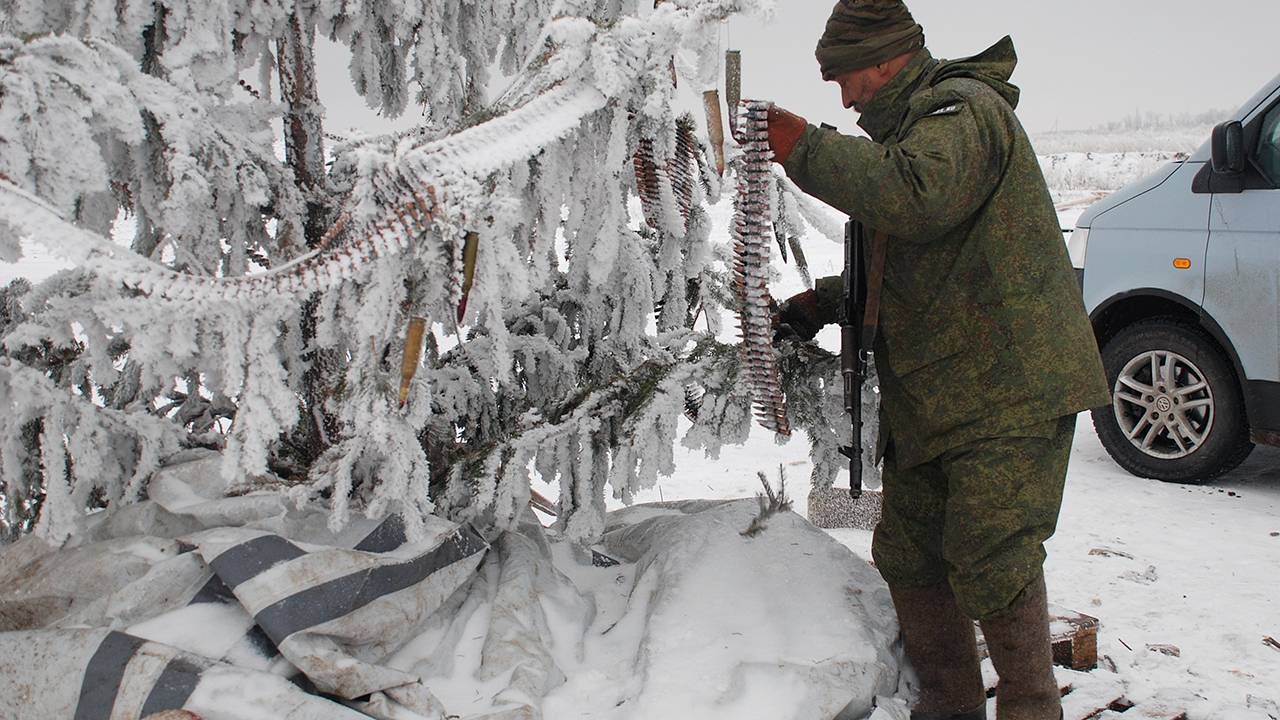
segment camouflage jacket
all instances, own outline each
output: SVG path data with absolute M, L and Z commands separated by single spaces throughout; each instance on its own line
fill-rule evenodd
M 923 50 L 869 102 L 859 122 L 872 140 L 809 126 L 784 167 L 790 177 L 806 192 L 851 215 L 870 228 L 890 234 L 876 352 L 882 395 L 882 441 L 887 426 L 900 468 L 929 461 L 945 451 L 982 438 L 1026 434 L 1033 425 L 1110 402 L 1102 365 L 1044 177 L 1029 140 L 1014 113 L 1020 91 L 1008 81 L 1018 60 L 1008 37 L 974 58 L 942 63 Z M 826 279 L 818 284 L 820 295 L 838 292 L 839 283 Z M 822 307 L 839 307 L 838 301 L 824 296 Z

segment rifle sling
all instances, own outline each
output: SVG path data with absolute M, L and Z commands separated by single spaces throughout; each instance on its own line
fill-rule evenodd
M 880 302 L 883 286 L 885 265 L 888 245 L 890 239 L 887 233 L 875 231 L 872 237 L 870 262 L 865 274 L 866 289 L 864 315 L 862 325 L 861 347 L 864 353 L 871 353 L 878 331 Z

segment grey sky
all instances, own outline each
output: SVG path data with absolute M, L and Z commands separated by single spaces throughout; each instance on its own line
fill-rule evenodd
M 929 47 L 937 57 L 961 57 L 981 51 L 1007 33 L 1013 36 L 1021 61 L 1013 80 L 1023 91 L 1019 114 L 1029 131 L 1081 129 L 1120 119 L 1137 111 L 1171 114 L 1235 109 L 1265 82 L 1280 73 L 1280 0 L 1068 0 L 1054 3 L 1035 0 L 909 0 L 909 6 L 925 29 Z M 834 0 L 777 0 L 778 11 L 770 24 L 751 18 L 734 20 L 722 32 L 725 44 L 744 51 L 744 95 L 773 101 L 807 117 L 852 132 L 857 116 L 840 108 L 837 87 L 821 81 L 812 52 Z M 414 116 L 390 123 L 372 115 L 350 88 L 344 49 L 324 42 L 319 55 L 322 99 L 328 108 L 328 127 L 340 132 L 354 126 L 370 133 L 413 124 Z M 686 101 L 688 108 L 701 107 L 692 91 Z
M 1019 113 L 1028 130 L 1080 129 L 1119 119 L 1134 112 L 1195 113 L 1213 109 L 1234 109 L 1280 71 L 1280 3 L 1275 0 L 1071 0 L 1056 2 L 1033 0 L 907 0 L 917 20 L 924 26 L 928 44 L 936 57 L 960 57 L 976 53 L 1007 34 L 1013 37 L 1021 60 L 1013 81 L 1024 90 Z M 744 55 L 744 95 L 770 99 L 801 114 L 850 130 L 856 117 L 840 108 L 837 87 L 821 82 L 812 52 L 834 0 L 778 0 L 779 11 L 771 25 L 752 20 L 733 20 L 725 34 Z

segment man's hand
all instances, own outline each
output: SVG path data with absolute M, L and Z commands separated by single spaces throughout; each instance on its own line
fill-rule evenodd
M 769 138 L 769 145 L 774 154 L 774 161 L 781 164 L 786 162 L 806 129 L 808 124 L 805 119 L 773 105 L 768 112 Z
M 823 318 L 818 296 L 814 290 L 809 290 L 789 298 L 777 309 L 774 339 L 775 345 L 784 340 L 811 341 L 826 323 Z

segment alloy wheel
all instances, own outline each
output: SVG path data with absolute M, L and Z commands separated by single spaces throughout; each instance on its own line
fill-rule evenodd
M 1113 408 L 1118 425 L 1130 442 L 1143 453 L 1161 459 L 1176 459 L 1188 456 L 1198 451 L 1213 430 L 1215 411 L 1213 392 L 1202 371 L 1186 357 L 1172 351 L 1154 350 L 1140 354 L 1129 361 L 1118 375 L 1113 391 Z

